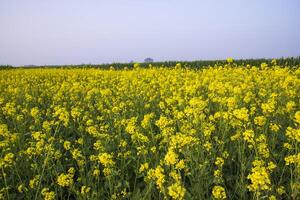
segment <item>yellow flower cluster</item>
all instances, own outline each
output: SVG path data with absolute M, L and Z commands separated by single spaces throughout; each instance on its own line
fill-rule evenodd
M 214 186 L 212 192 L 213 197 L 216 199 L 226 199 L 226 194 L 225 189 L 221 186 Z
M 164 186 L 163 186 L 165 182 L 165 180 L 164 169 L 160 166 L 159 166 L 154 169 L 150 169 L 148 172 L 147 177 L 149 180 L 154 180 L 156 183 L 158 189 L 162 192 L 164 191 Z
M 264 165 L 263 161 L 257 160 L 256 159 L 253 163 L 253 167 L 251 171 L 251 175 L 250 173 L 247 178 L 250 179 L 251 183 L 248 187 L 250 191 L 260 192 L 261 191 L 266 190 L 270 190 L 271 182 L 268 170 Z
M 75 171 L 75 169 L 74 168 L 70 168 L 68 171 L 68 173 L 66 174 L 63 173 L 58 176 L 57 181 L 58 185 L 62 186 L 63 187 L 67 187 L 72 185 L 74 181 L 73 179 Z
M 90 192 L 91 188 L 86 186 L 82 186 L 81 189 L 81 194 L 84 195 L 85 195 Z
M 291 155 L 286 157 L 285 158 L 286 165 L 289 165 L 294 164 L 298 166 L 299 168 L 300 166 L 300 153 L 299 153 L 295 155 Z
M 172 199 L 176 199 L 180 200 L 184 198 L 185 190 L 185 188 L 181 185 L 176 182 L 177 183 L 175 183 L 168 187 L 168 193 L 171 198 L 172 196 Z
M 12 153 L 7 153 L 2 160 L 2 158 L 0 158 L 0 167 L 3 168 L 9 167 L 13 165 L 14 163 L 14 154 Z
M 41 192 L 41 193 L 44 198 L 44 200 L 54 200 L 56 198 L 55 193 L 54 191 L 50 191 L 49 188 L 43 188 Z

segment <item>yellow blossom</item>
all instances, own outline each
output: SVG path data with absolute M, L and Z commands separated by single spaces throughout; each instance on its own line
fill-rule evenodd
M 165 156 L 165 160 L 164 158 L 166 165 L 173 165 L 177 162 L 178 158 L 178 155 L 171 149 L 170 148 Z
M 177 183 L 175 183 L 168 187 L 168 193 L 172 199 L 177 199 L 175 200 L 179 199 L 178 200 L 184 199 L 185 192 L 186 190 L 181 184 L 176 182 Z
M 212 196 L 213 194 L 214 199 L 226 199 L 226 194 L 225 189 L 221 186 L 214 186 L 212 192 Z
M 82 186 L 81 189 L 81 194 L 84 195 L 90 192 L 91 188 L 87 186 Z
M 251 183 L 248 187 L 249 190 L 252 191 L 257 192 L 265 190 L 270 190 L 271 182 L 269 173 L 266 167 L 263 166 L 263 162 L 258 160 L 255 160 L 253 163 L 253 169 L 252 167 L 251 172 L 247 177 L 251 182 Z
M 50 191 L 49 188 L 43 188 L 41 193 L 44 198 L 44 200 L 53 200 L 57 197 L 56 196 L 54 191 Z
M 141 165 L 139 169 L 140 174 L 141 173 L 148 169 L 149 168 L 149 164 L 148 163 L 145 163 L 141 164 Z
M 70 150 L 71 146 L 71 143 L 69 141 L 65 141 L 63 144 L 65 150 Z
M 73 183 L 73 179 L 75 171 L 75 169 L 74 168 L 70 168 L 68 171 L 68 173 L 66 174 L 63 173 L 58 176 L 57 181 L 58 185 L 62 186 L 63 187 L 67 187 L 72 185 Z

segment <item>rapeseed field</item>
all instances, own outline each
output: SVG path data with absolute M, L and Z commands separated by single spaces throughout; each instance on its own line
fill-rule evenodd
M 169 68 L 154 66 L 141 69 L 137 63 L 133 69 L 116 70 L 112 68 L 107 70 L 95 69 L 17 69 L 0 71 L 0 199 L 137 199 L 270 199 L 300 199 L 300 68 L 277 65 L 275 60 L 270 64 L 262 64 L 258 66 L 234 64 L 233 59 L 228 59 L 227 64 L 195 70 L 179 64 Z

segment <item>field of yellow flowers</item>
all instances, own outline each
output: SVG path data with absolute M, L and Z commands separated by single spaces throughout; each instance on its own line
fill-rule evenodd
M 172 68 L 154 67 L 143 69 L 135 65 L 135 69 L 114 70 L 86 69 L 17 69 L 0 71 L 0 199 L 136 199 L 271 199 L 300 199 L 300 69 L 296 67 L 289 67 L 278 66 L 275 61 L 268 65 L 264 64 L 258 67 L 248 65 L 238 66 L 228 59 L 228 64 L 195 70 L 186 68 L 178 64 Z

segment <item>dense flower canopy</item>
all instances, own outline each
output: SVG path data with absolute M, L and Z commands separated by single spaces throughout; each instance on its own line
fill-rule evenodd
M 133 70 L 65 69 L 26 69 L 4 70 L 0 72 L 0 199 L 65 199 L 69 198 L 84 199 L 247 199 L 255 198 L 284 199 L 299 199 L 300 179 L 300 69 L 277 66 L 275 61 L 272 66 L 237 66 L 231 58 L 227 64 L 195 70 L 189 69 L 178 64 L 172 68 L 154 67 L 143 69 L 136 65 Z

